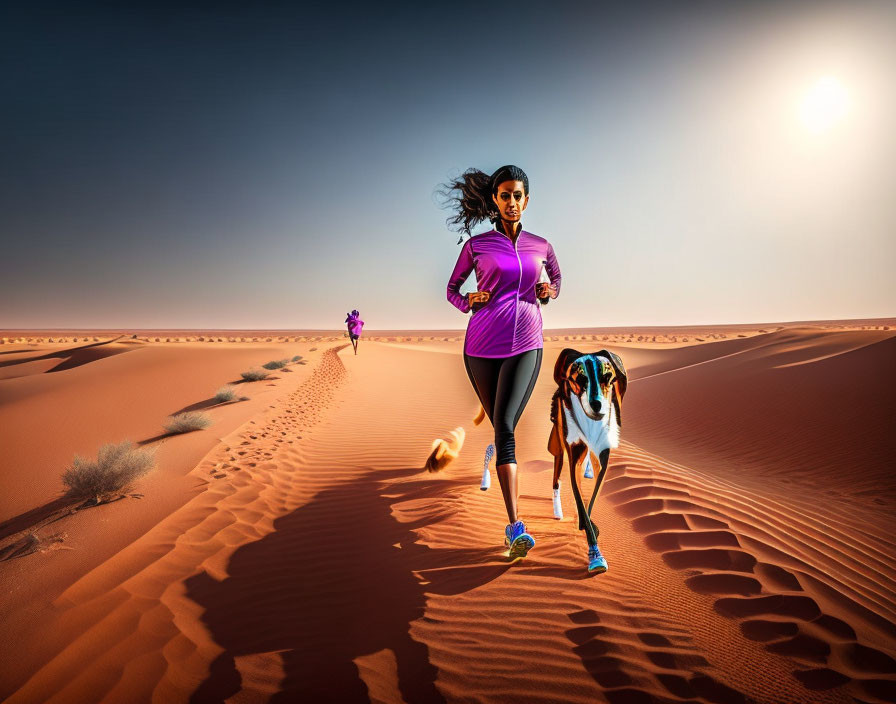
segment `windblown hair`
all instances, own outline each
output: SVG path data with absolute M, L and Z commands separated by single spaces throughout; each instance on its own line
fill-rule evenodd
M 497 188 L 500 183 L 510 180 L 523 182 L 526 195 L 530 194 L 528 177 L 523 170 L 514 165 L 504 165 L 490 176 L 480 170 L 473 168 L 466 170 L 459 179 L 444 184 L 439 193 L 445 198 L 444 207 L 450 207 L 456 210 L 455 214 L 447 219 L 447 224 L 450 228 L 470 235 L 472 227 L 485 220 L 497 221 L 499 214 L 491 196 L 497 193 Z

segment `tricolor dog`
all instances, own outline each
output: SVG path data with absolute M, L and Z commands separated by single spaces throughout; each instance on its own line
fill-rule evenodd
M 554 457 L 553 493 L 555 518 L 562 518 L 560 499 L 560 476 L 565 452 L 569 461 L 571 483 L 579 520 L 579 529 L 585 531 L 588 544 L 588 571 L 593 572 L 607 571 L 607 562 L 601 554 L 597 541 L 599 530 L 590 517 L 591 511 L 607 468 L 610 449 L 618 447 L 621 422 L 621 404 L 628 383 L 621 357 L 604 349 L 594 353 L 583 353 L 565 347 L 555 362 L 554 379 L 558 387 L 552 398 L 550 418 L 553 424 L 548 442 L 548 449 Z M 586 509 L 579 488 L 578 469 L 587 457 L 596 466 L 595 457 L 600 465 L 591 499 Z

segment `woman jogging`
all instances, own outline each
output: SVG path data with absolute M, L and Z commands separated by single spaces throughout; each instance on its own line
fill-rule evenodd
M 350 314 L 349 312 L 345 321 L 347 325 L 349 336 L 354 349 L 354 354 L 357 355 L 357 346 L 364 323 L 364 321 L 359 318 L 359 310 L 352 310 Z
M 464 243 L 447 286 L 447 299 L 463 313 L 473 311 L 466 332 L 463 357 L 468 376 L 480 401 L 494 428 L 498 475 L 509 521 L 504 533 L 511 560 L 525 556 L 535 543 L 517 514 L 518 489 L 514 431 L 534 387 L 541 365 L 543 350 L 541 306 L 559 295 L 561 275 L 552 245 L 545 239 L 522 229 L 520 219 L 529 202 L 529 180 L 518 166 L 508 165 L 500 168 L 490 176 L 476 169 L 468 169 L 460 179 L 449 184 L 448 193 L 457 192 L 450 200 L 458 212 L 447 221 L 469 235 L 472 226 L 487 219 L 494 223 L 494 229 L 472 236 Z M 474 269 L 479 290 L 465 295 L 458 293 L 461 286 Z M 545 268 L 551 283 L 538 281 Z

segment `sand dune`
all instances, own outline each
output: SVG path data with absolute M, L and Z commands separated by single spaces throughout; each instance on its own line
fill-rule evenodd
M 896 435 L 888 430 L 896 416 L 896 338 L 888 331 L 856 331 L 828 332 L 794 329 L 738 341 L 719 342 L 693 350 L 672 351 L 664 362 L 649 364 L 632 388 L 627 407 L 626 439 L 666 457 L 713 467 L 714 471 L 752 472 L 766 481 L 771 475 L 836 497 L 846 493 L 866 496 L 872 502 L 896 508 L 896 484 L 890 479 L 896 447 Z M 706 359 L 704 354 L 715 347 L 722 354 Z
M 538 542 L 526 560 L 509 566 L 501 539 L 506 518 L 498 489 L 479 491 L 483 449 L 492 440 L 490 424 L 472 425 L 478 407 L 460 358 L 462 339 L 411 331 L 362 340 L 357 357 L 343 340 L 307 335 L 303 342 L 204 343 L 116 342 L 116 353 L 15 348 L 0 384 L 0 421 L 17 439 L 2 471 L 6 541 L 22 536 L 41 508 L 59 500 L 59 465 L 121 434 L 156 442 L 159 418 L 183 408 L 200 407 L 214 390 L 250 365 L 294 353 L 309 360 L 252 393 L 253 400 L 216 409 L 215 427 L 166 441 L 158 470 L 139 485 L 144 496 L 78 512 L 47 525 L 38 534 L 65 533 L 60 541 L 0 563 L 1 615 L 9 642 L 0 679 L 0 697 L 10 702 L 142 701 L 487 702 L 884 702 L 896 700 L 896 544 L 892 509 L 896 491 L 887 463 L 892 454 L 894 330 L 835 330 L 820 326 L 758 330 L 698 330 L 702 340 L 627 342 L 640 334 L 617 331 L 615 345 L 597 335 L 547 335 L 542 371 L 517 431 L 522 516 Z M 564 522 L 551 517 L 548 441 L 552 362 L 564 345 L 587 351 L 607 346 L 622 355 L 630 374 L 622 432 L 595 515 L 610 568 L 605 575 L 588 576 L 568 483 L 564 482 Z M 423 469 L 433 442 L 460 426 L 467 433 L 459 456 L 439 473 Z

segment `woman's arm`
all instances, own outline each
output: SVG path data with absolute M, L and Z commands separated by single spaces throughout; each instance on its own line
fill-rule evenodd
M 546 269 L 550 279 L 551 287 L 555 290 L 550 298 L 557 298 L 560 292 L 561 280 L 561 272 L 552 245 L 548 242 L 548 249 L 546 261 Z
M 463 246 L 447 285 L 447 300 L 462 312 L 466 313 L 470 311 L 470 305 L 467 297 L 459 293 L 460 288 L 474 268 L 474 262 L 472 254 L 470 240 L 468 239 Z

